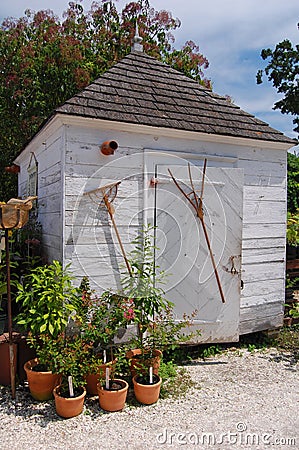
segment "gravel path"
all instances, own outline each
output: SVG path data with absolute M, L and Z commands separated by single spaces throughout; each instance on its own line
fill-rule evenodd
M 9 388 L 0 388 L 0 450 L 47 450 L 58 449 L 62 450 L 135 449 L 209 449 L 265 449 L 269 448 L 282 449 L 299 449 L 299 387 L 298 378 L 299 364 L 294 361 L 290 355 L 280 353 L 274 349 L 270 349 L 265 352 L 239 350 L 229 351 L 206 361 L 198 360 L 187 366 L 195 385 L 184 398 L 160 400 L 155 406 L 126 407 L 123 412 L 105 413 L 99 407 L 97 398 L 86 399 L 84 413 L 76 418 L 65 420 L 56 415 L 53 402 L 38 403 L 31 398 L 26 388 L 18 388 L 16 401 L 11 401 Z

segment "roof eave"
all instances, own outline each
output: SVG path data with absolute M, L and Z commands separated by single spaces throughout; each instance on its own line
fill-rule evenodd
M 107 127 L 107 123 L 109 123 L 109 129 L 127 132 L 135 132 L 146 134 L 158 134 L 165 137 L 182 138 L 190 140 L 193 139 L 209 142 L 226 144 L 247 146 L 254 147 L 258 146 L 262 148 L 267 148 L 287 150 L 297 145 L 296 141 L 286 136 L 286 141 L 265 140 L 261 138 L 256 138 L 258 139 L 219 134 L 199 132 L 154 126 L 125 122 L 107 120 L 98 118 L 94 118 L 71 115 L 60 113 L 55 113 L 63 123 L 71 125 L 71 124 L 75 125 L 82 124 L 82 120 L 88 123 L 92 126 L 98 127 L 100 124 Z
M 189 140 L 199 140 L 205 142 L 252 147 L 256 147 L 275 150 L 283 150 L 287 151 L 296 145 L 296 141 L 291 142 L 287 142 L 249 138 L 219 134 L 213 134 L 175 129 L 124 122 L 115 121 L 86 117 L 78 116 L 57 112 L 51 116 L 37 132 L 25 147 L 21 151 L 14 161 L 16 165 L 19 161 L 24 152 L 30 152 L 35 147 L 43 143 L 52 132 L 55 127 L 66 125 L 82 126 L 83 121 L 87 125 L 96 128 L 108 128 L 112 130 L 135 133 L 152 135 L 154 134 L 159 136 Z

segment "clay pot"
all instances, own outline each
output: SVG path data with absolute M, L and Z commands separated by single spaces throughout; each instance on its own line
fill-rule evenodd
M 30 391 L 32 397 L 37 400 L 41 401 L 45 401 L 53 398 L 53 390 L 60 382 L 60 375 L 54 374 L 50 371 L 46 372 L 38 372 L 31 369 L 38 364 L 38 359 L 36 358 L 28 361 L 24 364 L 24 369 L 26 373 Z
M 98 392 L 100 406 L 103 410 L 111 412 L 120 411 L 124 408 L 126 400 L 128 389 L 128 384 L 125 380 L 115 379 L 110 381 L 110 387 L 114 383 L 119 384 L 120 388 L 117 390 L 106 390 L 104 386 L 100 383 L 97 384 L 97 388 Z
M 59 385 L 54 388 L 53 393 L 55 401 L 55 405 L 56 411 L 58 415 L 64 418 L 70 418 L 75 417 L 82 413 L 84 405 L 84 401 L 86 394 L 86 389 L 82 387 L 82 392 L 79 396 L 67 398 L 60 396 L 60 390 L 61 386 Z
M 159 398 L 162 379 L 158 375 L 154 375 L 154 384 L 142 384 L 142 379 L 139 375 L 135 375 L 133 378 L 134 393 L 137 401 L 143 404 L 149 405 L 157 402 Z
M 6 334 L 0 336 L 0 384 L 3 385 L 11 385 L 10 365 L 9 342 L 9 338 L 8 333 L 4 333 Z M 17 344 L 13 343 L 14 365 L 15 373 L 16 375 L 17 357 Z
M 10 165 L 12 166 L 7 166 L 5 167 L 5 171 L 9 173 L 13 173 L 16 174 L 20 172 L 20 166 L 19 166 L 15 164 Z
M 92 395 L 98 395 L 97 386 L 97 385 L 100 381 L 100 378 L 105 379 L 106 371 L 107 367 L 111 368 L 110 372 L 110 376 L 112 376 L 115 370 L 115 366 L 118 359 L 114 359 L 114 360 L 110 362 L 105 364 L 99 365 L 97 373 L 88 374 L 86 377 L 86 388 L 88 393 Z
M 17 367 L 17 371 L 19 378 L 20 381 L 24 381 L 27 377 L 24 368 L 25 363 L 30 360 L 36 358 L 36 350 L 29 346 L 25 336 L 22 335 L 19 340 L 18 343 L 18 350 Z
M 148 358 L 145 356 L 143 359 L 142 355 L 146 353 L 140 349 L 129 350 L 126 354 L 126 358 L 130 360 L 130 369 L 132 377 L 133 377 L 139 372 L 143 373 L 147 373 L 149 367 L 153 367 L 153 374 L 158 375 L 162 353 L 160 350 L 156 349 L 152 351 L 154 357 Z
M 115 154 L 114 153 L 114 152 L 118 147 L 118 143 L 115 141 L 106 141 L 104 142 L 103 142 L 100 148 L 101 153 L 107 156 Z

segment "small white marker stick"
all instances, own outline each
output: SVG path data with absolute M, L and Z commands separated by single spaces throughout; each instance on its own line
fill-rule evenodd
M 149 370 L 149 378 L 150 384 L 153 384 L 153 367 L 150 367 Z
M 110 376 L 109 378 L 110 372 L 110 370 L 107 366 L 106 371 L 106 385 L 105 383 L 106 389 L 109 389 L 110 385 L 109 387 L 109 380 Z
M 72 376 L 68 376 L 68 381 L 69 389 L 70 397 L 74 397 L 74 392 L 73 387 Z
M 106 350 L 103 350 L 103 363 L 106 364 Z

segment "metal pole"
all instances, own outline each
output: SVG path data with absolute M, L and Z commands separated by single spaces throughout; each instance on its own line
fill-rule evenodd
M 6 262 L 7 286 L 8 318 L 9 343 L 9 348 L 10 370 L 10 377 L 12 394 L 12 398 L 15 399 L 16 395 L 15 376 L 15 372 L 14 349 L 13 339 L 12 324 L 12 312 L 10 280 L 10 266 L 9 243 L 9 230 L 5 228 L 5 240 Z

